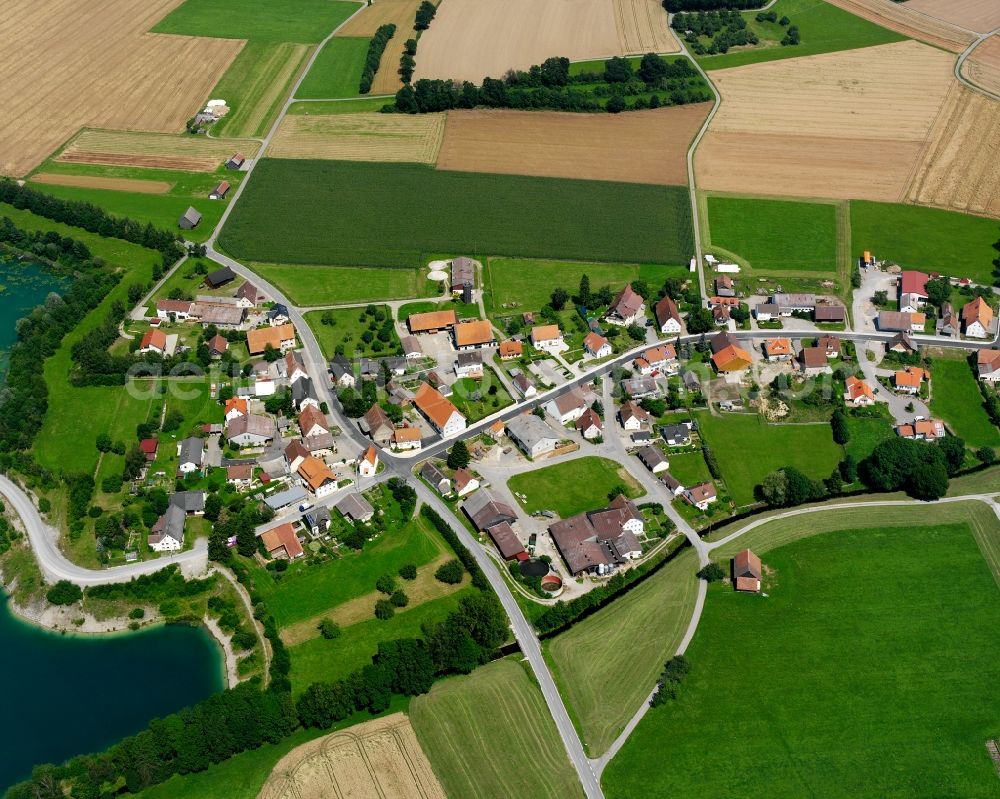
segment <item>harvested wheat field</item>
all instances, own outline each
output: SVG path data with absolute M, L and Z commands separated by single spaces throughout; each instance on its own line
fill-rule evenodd
M 661 3 L 656 0 L 611 0 L 620 44 L 624 54 L 667 53 L 679 52 L 680 47 L 669 26 L 668 17 Z
M 985 33 L 1000 27 L 1000 4 L 995 0 L 907 0 L 906 7 L 910 10 L 922 13 L 950 24 L 981 33 Z
M 994 35 L 977 46 L 963 64 L 963 74 L 967 79 L 986 90 L 1000 95 L 1000 35 Z
M 905 198 L 911 202 L 991 216 L 1000 217 L 1000 103 L 961 85 L 949 99 L 934 128 L 930 145 L 915 174 Z
M 695 168 L 700 188 L 741 193 L 897 201 L 904 195 L 911 175 L 924 150 L 940 108 L 956 84 L 952 75 L 953 56 L 911 40 L 882 46 L 719 70 L 712 74 L 724 100 L 698 150 Z
M 413 29 L 415 14 L 421 0 L 378 0 L 350 19 L 342 29 L 338 31 L 337 36 L 352 37 L 372 37 L 381 25 L 392 23 L 396 25 L 396 32 L 386 47 L 369 93 L 372 95 L 393 94 L 403 85 L 398 73 L 399 64 L 406 40 L 416 35 Z
M 445 799 L 445 795 L 405 715 L 397 713 L 357 725 L 299 746 L 281 759 L 275 766 L 257 799 L 325 799 L 329 797 L 349 797 L 353 799 Z
M 445 114 L 402 115 L 398 114 L 360 113 L 323 116 L 290 115 L 284 118 L 267 152 L 267 156 L 275 158 L 434 163 L 440 147 L 445 125 Z
M 911 3 L 896 3 L 891 0 L 827 0 L 832 4 L 886 28 L 959 54 L 975 39 L 974 35 L 942 20 L 938 20 L 910 9 Z M 985 2 L 993 2 L 996 0 L 985 0 Z
M 654 9 L 655 0 L 509 0 L 500 4 L 483 0 L 449 0 L 440 5 L 433 24 L 421 37 L 417 55 L 415 77 L 467 80 L 479 83 L 485 77 L 502 77 L 509 69 L 525 69 L 552 56 L 561 56 L 576 60 L 611 57 L 632 52 L 627 44 L 669 42 L 669 51 L 678 51 L 678 46 L 666 26 L 666 12 Z
M 186 171 L 213 172 L 238 148 L 248 157 L 255 156 L 259 148 L 258 142 L 248 140 L 219 140 L 200 136 L 172 135 L 148 133 L 87 130 L 80 133 L 54 160 L 61 162 L 170 169 Z
M 42 172 L 31 176 L 31 182 L 48 185 L 66 186 L 109 190 L 148 194 L 164 194 L 171 189 L 173 184 L 164 181 L 124 178 L 114 178 L 85 175 L 74 175 Z
M 616 115 L 494 110 L 450 111 L 437 164 L 440 169 L 655 184 L 687 185 L 686 150 L 711 108 L 710 102 Z
M 0 31 L 0 106 L 0 173 L 23 176 L 83 126 L 89 126 L 154 131 L 181 131 L 243 46 L 242 40 L 148 34 L 148 29 L 179 4 L 182 0 L 109 0 L 95 5 L 70 0 L 5 0 Z

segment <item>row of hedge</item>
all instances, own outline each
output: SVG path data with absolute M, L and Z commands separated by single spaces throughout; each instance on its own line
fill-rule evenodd
M 379 68 L 383 54 L 389 41 L 393 38 L 397 27 L 393 24 L 387 24 L 379 27 L 369 43 L 360 82 L 359 90 L 361 94 L 369 94 L 375 75 Z

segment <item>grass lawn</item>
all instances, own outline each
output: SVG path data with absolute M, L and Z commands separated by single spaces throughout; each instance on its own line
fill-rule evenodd
M 762 44 L 747 50 L 736 50 L 722 55 L 697 57 L 699 62 L 705 69 L 717 69 L 773 60 L 806 56 L 842 50 L 855 49 L 905 40 L 905 37 L 845 11 L 829 3 L 812 0 L 779 0 L 768 9 L 777 13 L 779 19 L 787 14 L 792 24 L 798 26 L 801 36 L 800 45 L 781 47 L 780 42 L 786 29 L 774 23 L 757 23 L 756 10 L 745 13 L 749 28 L 756 32 Z
M 837 245 L 836 208 L 833 204 L 714 196 L 707 199 L 712 244 L 726 249 L 747 260 L 755 271 L 772 270 L 835 273 L 837 268 Z
M 469 422 L 477 421 L 498 411 L 512 403 L 512 398 L 492 368 L 486 367 L 483 379 L 462 378 L 453 383 L 453 393 L 449 398 L 467 418 Z M 495 385 L 496 393 L 490 396 L 489 391 Z
M 355 97 L 359 96 L 359 84 L 369 43 L 367 38 L 348 38 L 334 37 L 324 46 L 296 94 L 296 98 L 310 98 L 321 99 Z
M 678 479 L 685 487 L 704 482 L 711 482 L 712 478 L 700 448 L 693 451 L 676 454 L 672 453 L 667 455 L 669 462 L 669 473 Z
M 730 494 L 736 506 L 754 503 L 754 488 L 769 473 L 786 466 L 793 466 L 813 479 L 827 478 L 842 458 L 842 448 L 834 443 L 829 424 L 792 425 L 766 424 L 756 415 L 730 414 L 719 417 L 700 411 L 697 415 L 701 435 L 708 443 L 718 462 Z
M 674 654 L 686 630 L 693 612 L 697 593 L 697 555 L 689 548 L 654 575 L 606 607 L 546 643 L 546 653 L 554 668 L 561 691 L 570 706 L 589 756 L 596 757 L 605 752 L 653 688 L 667 658 Z
M 628 497 L 636 498 L 645 492 L 624 466 L 612 460 L 591 456 L 562 462 L 516 475 L 507 482 L 510 491 L 528 496 L 526 500 L 519 500 L 529 514 L 539 510 L 551 510 L 564 519 L 584 511 L 604 507 L 608 501 L 608 494 L 618 486 L 625 486 Z
M 292 263 L 340 263 L 352 265 L 422 266 L 422 252 L 463 252 L 471 256 L 495 254 L 632 262 L 686 263 L 692 247 L 692 224 L 686 188 L 546 178 L 439 171 L 425 165 L 305 160 L 263 159 L 220 236 L 220 245 L 236 257 L 251 260 Z
M 357 3 L 334 0 L 271 0 L 248 10 L 243 0 L 187 0 L 152 28 L 152 32 L 172 34 L 244 39 L 266 42 L 285 42 L 318 43 L 345 20 L 361 7 Z
M 688 268 L 653 264 L 640 265 L 503 258 L 489 258 L 484 265 L 483 275 L 484 287 L 484 300 L 488 312 L 499 316 L 513 311 L 538 311 L 550 301 L 551 292 L 559 286 L 574 296 L 578 292 L 581 277 L 585 274 L 589 277 L 592 291 L 607 286 L 617 292 L 630 280 L 645 280 L 650 289 L 659 289 L 667 277 L 685 275 Z
M 408 303 L 400 306 L 397 312 L 397 320 L 404 321 L 412 314 L 444 310 L 454 310 L 458 319 L 479 319 L 480 315 L 478 303 L 465 304 L 458 300 L 449 300 L 441 302 L 435 302 L 427 300 Z
M 871 454 L 876 445 L 885 439 L 895 436 L 892 419 L 886 418 L 856 418 L 848 415 L 848 428 L 851 436 L 845 447 L 846 452 L 851 455 L 859 462 Z
M 447 795 L 467 799 L 507 799 L 511 797 L 531 797 L 535 799 L 564 799 L 584 796 L 582 790 L 539 689 L 522 664 L 513 659 L 504 659 L 478 668 L 472 674 L 438 681 L 428 694 L 414 698 L 410 705 L 410 719 L 418 739 Z
M 292 115 L 324 115 L 354 113 L 377 113 L 390 101 L 385 98 L 362 98 L 339 101 L 335 100 L 324 102 L 295 102 L 289 108 L 288 113 Z
M 838 526 L 836 534 L 814 537 L 765 552 L 768 597 L 737 594 L 719 583 L 711 586 L 700 626 L 687 655 L 693 667 L 676 701 L 648 713 L 603 776 L 606 796 L 735 795 L 782 797 L 988 796 L 997 794 L 996 774 L 983 742 L 1000 734 L 1000 639 L 988 633 L 1000 624 L 1000 593 L 968 525 L 957 520 L 952 523 L 912 523 L 904 528 Z M 712 746 L 705 746 L 704 731 L 712 730 Z
M 360 321 L 365 309 L 361 308 L 349 308 L 320 311 L 305 312 L 304 317 L 315 335 L 326 358 L 333 358 L 337 345 L 343 345 L 346 357 L 382 356 L 399 354 L 401 346 L 397 334 L 393 330 L 390 342 L 379 342 L 383 346 L 379 352 L 372 347 L 378 340 L 376 336 L 371 343 L 365 343 L 362 338 L 363 333 L 370 328 L 370 318 Z M 323 324 L 323 318 L 333 321 L 333 324 Z M 391 312 L 387 306 L 378 306 L 385 309 L 391 317 Z M 371 332 L 377 333 L 378 327 Z
M 332 640 L 316 637 L 290 648 L 292 663 L 291 677 L 293 693 L 297 695 L 314 682 L 341 679 L 357 669 L 369 664 L 381 641 L 404 638 L 421 638 L 423 624 L 442 621 L 449 613 L 456 609 L 462 597 L 478 590 L 468 587 L 459 592 L 453 593 L 397 611 L 394 617 L 385 621 L 374 618 L 374 608 L 371 619 L 342 628 L 340 637 Z M 400 581 L 402 589 L 406 589 L 405 581 Z
M 950 276 L 969 277 L 972 281 L 992 285 L 992 261 L 997 254 L 992 245 L 1000 238 L 1000 221 L 937 209 L 916 206 L 859 201 L 851 201 L 851 216 L 852 255 L 858 256 L 865 250 L 871 251 L 877 258 L 893 261 L 905 268 L 940 271 Z
M 419 516 L 382 535 L 375 542 L 366 544 L 364 551 L 358 552 L 344 548 L 342 557 L 319 565 L 297 564 L 269 589 L 262 588 L 267 604 L 280 628 L 312 617 L 353 598 L 371 592 L 378 577 L 386 573 L 395 575 L 400 567 L 408 563 L 420 566 L 433 560 L 446 550 L 443 539 Z
M 398 269 L 379 267 L 354 267 L 251 263 L 251 268 L 280 289 L 291 301 L 300 306 L 352 303 L 392 299 L 404 299 L 432 292 L 425 279 L 426 269 Z
M 944 357 L 935 357 L 931 368 L 933 399 L 931 403 L 932 412 L 940 416 L 954 433 L 965 440 L 967 445 L 974 448 L 1000 446 L 1000 432 L 991 422 L 985 411 L 977 380 L 972 369 L 964 358 Z

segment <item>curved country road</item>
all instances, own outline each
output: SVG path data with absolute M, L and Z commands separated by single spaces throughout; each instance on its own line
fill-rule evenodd
M 199 539 L 191 550 L 162 556 L 155 559 L 104 569 L 88 569 L 72 563 L 58 548 L 58 532 L 45 523 L 31 499 L 20 487 L 4 475 L 0 475 L 0 491 L 9 508 L 13 509 L 21 518 L 40 568 L 47 582 L 67 580 L 82 587 L 130 581 L 134 577 L 155 572 L 169 565 L 178 564 L 185 574 L 202 574 L 207 568 L 207 541 Z

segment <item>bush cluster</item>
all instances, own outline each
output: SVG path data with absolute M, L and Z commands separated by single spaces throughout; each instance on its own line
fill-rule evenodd
M 382 57 L 388 43 L 394 35 L 397 27 L 393 24 L 387 24 L 379 27 L 369 43 L 360 82 L 359 90 L 361 94 L 369 93 L 375 74 L 379 68 Z

